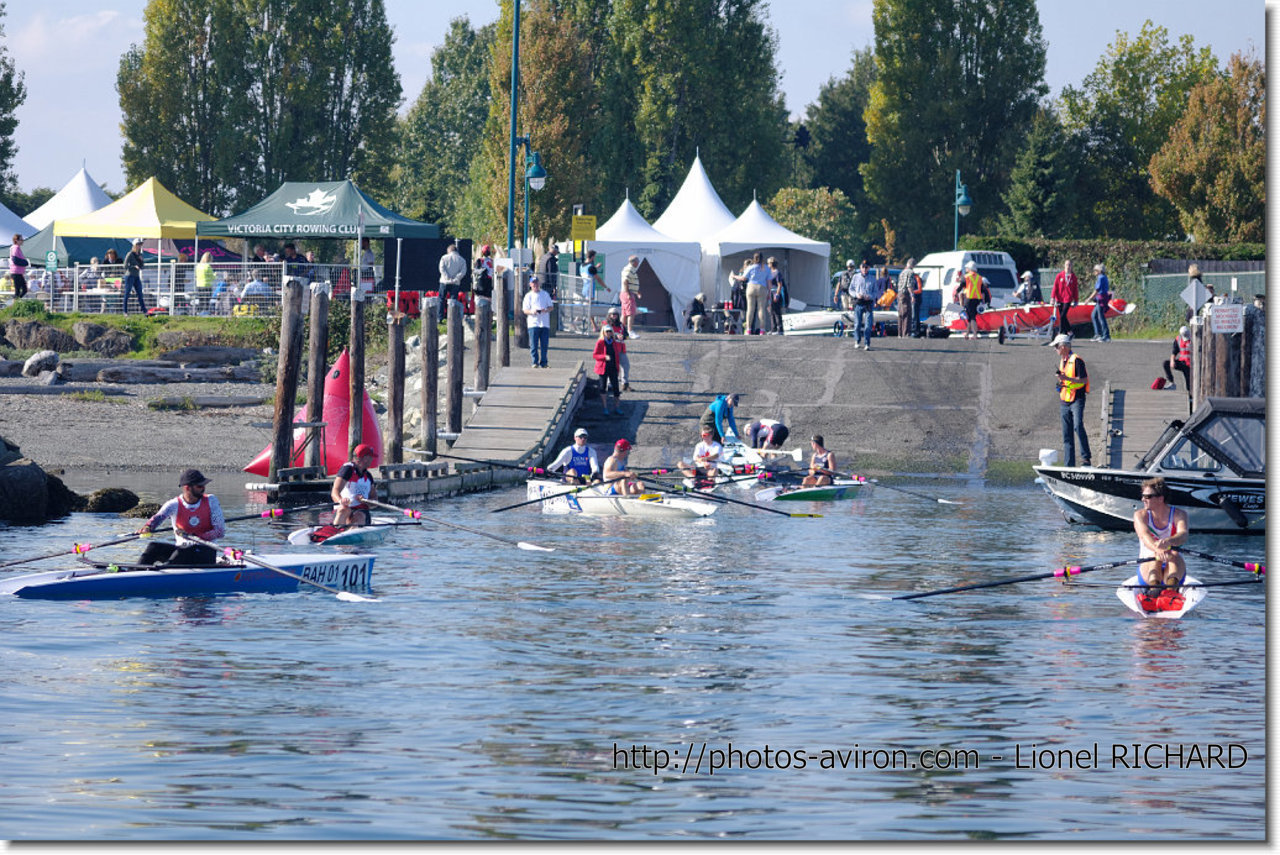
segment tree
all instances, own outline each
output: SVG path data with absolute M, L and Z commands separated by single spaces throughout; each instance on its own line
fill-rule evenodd
M 48 187 L 38 187 L 29 192 L 24 192 L 16 188 L 6 192 L 0 192 L 0 202 L 21 217 L 24 217 L 37 209 L 54 196 L 57 191 Z
M 832 258 L 863 258 L 868 248 L 859 225 L 856 210 L 842 190 L 823 187 L 811 189 L 807 188 L 786 187 L 779 190 L 768 203 L 768 207 L 775 220 L 788 229 L 815 240 L 825 241 L 830 244 Z
M 1037 113 L 1011 173 L 1010 186 L 1004 197 L 1007 212 L 1000 215 L 997 232 L 1000 236 L 1059 238 L 1069 236 L 1075 219 L 1076 201 L 1074 190 L 1079 169 L 1079 158 L 1055 113 L 1047 108 Z
M 23 73 L 18 71 L 4 44 L 0 42 L 0 104 L 4 105 L 0 113 L 0 192 L 6 192 L 16 188 L 16 180 L 13 170 L 13 162 L 18 150 L 15 141 L 18 109 L 26 99 L 26 92 Z M 0 21 L 2 23 L 6 10 L 6 3 L 0 1 Z M 0 38 L 4 36 L 4 26 L 0 23 Z
M 132 45 L 121 58 L 116 82 L 122 111 L 123 159 L 127 183 L 132 187 L 153 176 L 180 197 L 206 213 L 227 214 L 243 199 L 246 178 L 251 172 L 244 153 L 253 149 L 248 125 L 250 76 L 241 59 L 248 43 L 249 32 L 231 0 L 154 0 L 147 5 L 144 46 Z
M 1061 115 L 1068 131 L 1080 137 L 1088 167 L 1079 184 L 1084 207 L 1092 222 L 1092 233 L 1104 236 L 1137 239 L 1182 237 L 1176 211 L 1170 203 L 1154 194 L 1148 169 L 1150 163 L 1185 110 L 1190 91 L 1201 82 L 1217 74 L 1217 62 L 1209 48 L 1197 49 L 1190 34 L 1170 43 L 1167 29 L 1147 20 L 1136 37 L 1120 32 L 1079 88 L 1067 87 L 1061 95 Z
M 1034 0 L 874 0 L 876 78 L 865 115 L 872 156 L 861 170 L 875 213 L 892 223 L 900 244 L 917 256 L 950 242 L 953 220 L 955 170 L 962 170 L 981 217 L 983 204 L 994 214 L 996 200 L 1004 193 L 1017 151 L 1020 129 L 1029 125 L 1047 88 L 1043 81 L 1046 49 Z
M 496 28 L 492 23 L 475 30 L 465 17 L 453 19 L 443 45 L 433 50 L 431 77 L 399 126 L 395 194 L 397 209 L 408 216 L 440 224 L 447 233 L 453 233 L 471 161 L 479 150 L 490 98 L 489 63 Z
M 807 108 L 805 124 L 812 138 L 804 156 L 813 173 L 813 186 L 837 189 L 856 207 L 862 207 L 865 196 L 860 166 L 869 160 L 870 150 L 864 115 L 869 102 L 871 86 L 875 78 L 875 56 L 869 48 L 853 52 L 850 70 L 840 79 L 830 79 L 821 88 L 816 102 Z
M 1265 242 L 1266 155 L 1265 68 L 1261 59 L 1237 53 L 1230 58 L 1226 76 L 1209 79 L 1191 90 L 1186 111 L 1171 131 L 1170 137 L 1151 160 L 1150 169 L 1153 190 L 1176 207 L 1182 227 L 1199 242 Z

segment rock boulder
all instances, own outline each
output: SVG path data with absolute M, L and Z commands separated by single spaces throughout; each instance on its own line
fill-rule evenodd
M 53 350 L 42 350 L 29 357 L 24 364 L 22 371 L 23 376 L 30 377 L 38 377 L 43 372 L 51 372 L 56 371 L 59 361 L 59 354 Z
M 22 350 L 51 350 L 59 352 L 68 352 L 77 349 L 77 342 L 72 336 L 52 326 L 35 321 L 25 321 L 17 319 L 11 319 L 4 326 L 4 337 L 16 348 Z

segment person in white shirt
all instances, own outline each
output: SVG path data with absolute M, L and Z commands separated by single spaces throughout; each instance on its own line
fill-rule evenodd
M 458 252 L 455 244 L 450 244 L 447 248 L 445 255 L 441 257 L 439 264 L 439 281 L 441 293 L 456 299 L 462 299 L 458 295 L 462 289 L 461 284 L 468 271 L 467 263 Z
M 584 484 L 600 480 L 601 468 L 597 452 L 588 445 L 588 431 L 584 428 L 579 428 L 575 431 L 573 444 L 566 447 L 546 469 L 551 472 L 562 472 L 565 482 L 573 484 Z
M 681 465 L 680 469 L 688 477 L 694 478 L 697 483 L 713 482 L 717 473 L 723 450 L 722 445 L 716 440 L 713 432 L 708 428 L 701 428 L 701 439 L 695 447 L 691 465 Z
M 530 278 L 530 291 L 525 295 L 522 306 L 526 318 L 532 367 L 547 368 L 550 331 L 550 313 L 554 303 L 548 294 L 542 291 L 538 276 Z

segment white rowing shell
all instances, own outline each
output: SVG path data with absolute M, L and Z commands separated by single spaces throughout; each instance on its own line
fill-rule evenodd
M 1117 597 L 1131 610 L 1145 618 L 1179 619 L 1196 607 L 1207 595 L 1206 589 L 1202 587 L 1192 587 L 1180 589 L 1185 598 L 1183 609 L 1176 611 L 1164 611 L 1146 612 L 1137 601 L 1138 586 L 1141 580 L 1137 574 L 1124 581 L 1116 591 Z M 1200 586 L 1200 580 L 1188 575 L 1184 579 L 1184 584 Z

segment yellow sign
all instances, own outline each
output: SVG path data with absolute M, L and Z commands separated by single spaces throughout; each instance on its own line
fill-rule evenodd
M 596 217 L 588 215 L 576 215 L 572 217 L 571 234 L 571 240 L 595 240 L 596 236 Z

